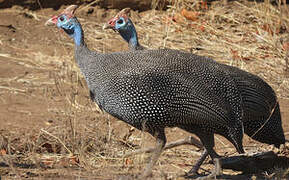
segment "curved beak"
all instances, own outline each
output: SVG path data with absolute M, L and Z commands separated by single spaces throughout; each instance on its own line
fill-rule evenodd
M 109 29 L 113 29 L 113 28 L 109 23 L 105 23 L 102 28 L 104 29 L 102 30 Z
M 103 25 L 103 30 L 106 29 L 111 29 L 116 30 L 114 29 L 115 23 L 117 19 L 118 18 L 114 17 L 112 18 Z
M 57 16 L 53 16 L 53 17 L 46 21 L 45 26 L 49 26 L 56 25 L 57 21 Z

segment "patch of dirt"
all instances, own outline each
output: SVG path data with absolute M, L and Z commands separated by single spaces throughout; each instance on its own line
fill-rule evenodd
M 122 159 L 122 154 L 143 147 L 154 146 L 154 139 L 148 135 L 138 131 L 100 111 L 95 104 L 90 101 L 87 86 L 73 59 L 73 43 L 66 35 L 55 28 L 45 27 L 44 23 L 51 16 L 59 13 L 63 7 L 56 11 L 50 8 L 33 11 L 25 10 L 21 7 L 16 6 L 0 10 L 0 125 L 0 177 L 7 179 L 20 177 L 35 178 L 70 179 L 77 177 L 84 179 L 94 178 L 99 179 L 109 179 L 124 176 L 134 176 L 142 170 L 147 159 L 147 155 L 141 155 Z M 117 12 L 113 10 L 105 10 L 98 7 L 93 7 L 94 11 L 83 10 L 77 13 L 85 31 L 88 45 L 93 49 L 103 52 L 122 51 L 127 50 L 127 46 L 114 32 L 103 32 L 102 24 Z M 154 178 L 165 179 L 182 179 L 181 175 L 188 171 L 200 154 L 200 150 L 190 146 L 184 146 L 165 151 L 154 169 Z M 284 95 L 277 85 L 274 81 L 270 82 L 278 93 L 280 104 L 286 138 L 289 139 L 289 102 L 288 95 Z M 216 142 L 216 150 L 221 154 L 234 154 L 235 150 L 232 145 L 221 137 L 217 135 Z M 253 141 L 248 137 L 244 137 L 244 145 L 247 151 L 262 150 L 267 150 L 272 147 Z M 168 141 L 178 140 L 191 134 L 174 128 L 167 130 Z M 143 18 L 149 16 L 157 16 L 167 12 L 153 12 L 149 11 L 135 15 L 139 18 L 136 24 Z M 142 39 L 148 40 L 146 46 L 155 41 L 148 42 L 153 36 L 146 39 L 147 35 L 141 34 Z M 177 48 L 178 42 L 166 41 Z M 206 164 L 204 168 L 212 169 L 212 165 Z M 228 172 L 233 176 L 236 172 Z M 59 5 L 64 2 L 59 1 Z M 256 74 L 261 71 L 256 70 Z M 192 46 L 188 44 L 183 46 Z

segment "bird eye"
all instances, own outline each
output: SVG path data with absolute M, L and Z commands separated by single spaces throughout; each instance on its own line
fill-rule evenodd
M 64 21 L 64 17 L 62 15 L 59 19 L 60 21 Z
M 118 24 L 122 24 L 123 22 L 123 20 L 121 19 L 117 21 Z

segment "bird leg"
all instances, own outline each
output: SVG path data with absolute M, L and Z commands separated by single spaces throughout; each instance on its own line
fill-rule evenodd
M 205 180 L 212 179 L 216 179 L 216 176 L 218 176 L 222 175 L 222 172 L 220 160 L 219 158 L 215 158 L 214 161 L 215 168 L 213 172 L 212 172 L 208 175 L 203 177 L 199 177 L 195 179 L 197 180 Z
M 216 153 L 213 150 L 212 156 L 210 155 L 213 160 L 215 167 L 213 171 L 208 175 L 204 177 L 200 177 L 196 179 L 198 180 L 205 180 L 213 178 L 213 179 L 217 176 L 221 175 L 222 174 L 222 170 L 220 160 L 220 156 Z M 204 149 L 204 150 L 201 156 L 197 161 L 196 163 L 192 168 L 186 175 L 187 176 L 191 176 L 198 175 L 198 171 L 203 162 L 209 154 L 207 149 Z
M 204 179 L 208 178 L 215 177 L 221 174 L 221 167 L 219 159 L 220 157 L 214 150 L 213 148 L 215 144 L 214 141 L 214 134 L 212 133 L 196 132 L 198 133 L 197 136 L 199 137 L 205 148 L 205 149 L 201 157 L 197 162 L 197 163 L 193 168 L 191 171 L 198 170 L 200 166 L 205 159 L 205 157 L 209 154 L 214 163 L 215 167 L 214 171 L 209 175 L 205 177 L 200 177 L 201 179 L 204 178 Z
M 192 169 L 185 175 L 188 176 L 197 175 L 198 173 L 198 171 L 200 167 L 208 155 L 208 152 L 205 148 L 204 150 L 201 155 L 201 156 L 193 166 Z
M 208 176 L 213 177 L 215 177 L 221 175 L 222 173 L 221 165 L 220 160 L 221 156 L 218 155 L 213 149 L 213 148 L 208 149 L 206 148 L 208 150 L 208 154 L 209 154 L 214 163 L 215 168 L 213 172 Z
M 165 146 L 163 149 L 164 150 L 173 148 L 178 146 L 185 145 L 193 145 L 201 149 L 203 148 L 203 146 L 201 142 L 199 140 L 192 136 L 191 136 L 186 137 L 186 138 L 171 142 L 166 145 Z M 122 157 L 127 157 L 133 155 L 144 153 L 150 153 L 154 151 L 155 151 L 155 147 L 151 147 L 151 148 L 140 149 L 132 152 L 127 153 Z
M 152 156 L 151 157 L 150 161 L 147 165 L 145 169 L 140 178 L 142 179 L 146 179 L 148 177 L 152 174 L 152 169 L 154 165 L 155 165 L 163 150 L 165 146 L 166 140 L 165 134 L 163 129 L 163 131 L 159 131 L 156 135 L 156 144 L 154 152 Z

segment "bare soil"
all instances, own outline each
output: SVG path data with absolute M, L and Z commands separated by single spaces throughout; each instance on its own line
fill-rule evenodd
M 148 147 L 154 145 L 154 140 L 148 135 L 132 128 L 124 123 L 119 121 L 100 111 L 96 105 L 90 101 L 87 86 L 73 59 L 73 42 L 62 32 L 54 28 L 44 26 L 45 21 L 53 15 L 57 14 L 62 11 L 50 8 L 31 11 L 19 6 L 15 6 L 5 9 L 0 9 L 0 146 L 0 176 L 5 179 L 25 178 L 32 179 L 115 179 L 121 177 L 135 177 L 143 168 L 148 156 L 144 154 L 122 159 L 122 154 L 144 147 Z M 117 12 L 116 10 L 105 10 L 94 6 L 94 11 L 86 10 L 81 11 L 77 14 L 85 30 L 87 43 L 93 49 L 103 52 L 108 52 L 126 50 L 128 46 L 113 32 L 101 30 L 103 23 Z M 191 166 L 200 155 L 200 150 L 190 146 L 182 146 L 164 152 L 154 169 L 154 175 L 151 179 L 183 179 L 182 175 L 189 170 Z M 249 62 L 248 71 L 265 77 L 266 81 L 272 85 L 278 94 L 283 121 L 283 126 L 287 140 L 289 133 L 289 103 L 288 86 L 281 83 L 289 80 L 283 74 L 279 72 L 282 82 L 278 84 L 274 72 L 267 69 L 254 69 L 254 62 Z M 231 155 L 236 154 L 235 149 L 223 138 L 217 135 L 216 142 L 216 151 L 223 155 Z M 264 151 L 272 149 L 270 146 L 253 141 L 248 137 L 244 137 L 244 144 L 246 151 Z M 142 19 L 152 15 L 156 17 L 166 15 L 170 17 L 170 12 L 159 12 L 147 11 L 142 13 L 132 13 L 137 25 L 141 23 Z M 167 129 L 168 141 L 176 140 L 191 135 L 178 129 Z M 156 46 L 153 34 L 140 34 L 143 44 Z M 171 41 L 169 46 L 178 49 L 178 42 Z M 278 65 L 269 68 L 283 69 L 283 62 Z M 207 164 L 202 167 L 207 170 L 211 170 L 212 166 Z M 224 171 L 233 177 L 238 172 Z M 182 45 L 187 47 L 191 48 L 191 44 L 183 41 Z M 229 7 L 238 9 L 233 1 Z M 270 79 L 272 72 L 276 79 Z M 204 55 L 204 50 L 198 54 Z M 159 24 L 159 26 L 167 26 L 165 24 Z M 149 35 L 150 42 L 146 41 Z M 136 26 L 143 32 L 140 26 Z M 187 26 L 182 28 L 187 30 Z M 185 50 L 180 45 L 180 49 Z

